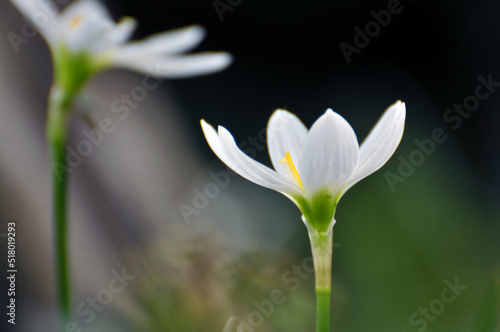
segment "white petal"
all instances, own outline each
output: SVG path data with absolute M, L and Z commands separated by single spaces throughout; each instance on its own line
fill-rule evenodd
M 357 168 L 359 156 L 359 148 L 356 136 L 352 128 L 346 120 L 338 114 L 329 109 L 312 126 L 303 146 L 299 163 L 299 173 L 301 177 L 304 188 L 309 193 L 321 188 L 329 188 L 333 195 L 341 190 Z
M 118 45 L 123 43 L 131 37 L 137 26 L 137 21 L 130 17 L 123 17 L 120 21 L 114 28 L 112 31 L 110 31 L 107 37 L 110 45 Z
M 202 119 L 200 122 L 206 139 L 209 145 L 215 154 L 226 164 L 230 163 L 229 159 L 226 156 L 220 144 L 220 141 L 219 136 L 217 132 L 213 127 L 213 126 L 209 124 L 204 120 Z
M 78 0 L 73 2 L 69 5 L 62 11 L 60 16 L 61 20 L 69 24 L 74 18 L 81 17 L 91 16 L 98 17 L 103 20 L 108 22 L 113 22 L 109 12 L 102 2 L 98 0 Z
M 179 78 L 207 74 L 219 71 L 227 67 L 231 63 L 232 58 L 228 53 L 220 52 L 207 52 L 190 55 L 168 56 L 144 56 L 130 57 L 117 50 L 112 56 L 112 61 L 115 66 L 132 69 L 145 74 L 149 74 L 171 78 Z
M 11 0 L 12 4 L 18 9 L 25 18 L 33 24 L 49 44 L 53 45 L 55 41 L 57 33 L 57 25 L 58 5 L 52 0 L 41 1 L 37 0 Z
M 100 1 L 92 0 L 80 0 L 72 3 L 61 13 L 59 20 L 60 33 L 65 44 L 73 51 L 79 51 L 83 49 L 88 49 L 91 53 L 110 47 L 108 35 L 115 29 L 116 24 L 112 19 L 108 11 Z
M 84 17 L 77 27 L 73 29 L 67 28 L 64 38 L 64 42 L 69 48 L 71 50 L 76 52 L 85 49 L 94 52 L 106 47 L 110 45 L 105 42 L 106 37 L 113 27 L 112 25 L 104 25 L 100 18 L 96 16 L 90 15 L 85 17 Z
M 147 54 L 151 55 L 156 54 L 175 54 L 189 51 L 200 43 L 205 36 L 205 32 L 203 28 L 199 26 L 192 26 L 156 34 L 141 41 L 129 43 L 123 47 L 122 52 L 130 57 L 139 57 Z
M 261 186 L 278 191 L 286 195 L 295 194 L 301 194 L 299 188 L 278 173 L 262 164 L 254 160 L 241 151 L 236 144 L 232 135 L 223 127 L 219 126 L 219 133 L 217 134 L 214 128 L 202 119 L 201 124 L 207 141 L 214 152 L 227 166 L 243 177 Z
M 278 173 L 288 177 L 289 172 L 284 164 L 280 163 L 286 152 L 289 152 L 294 165 L 298 165 L 301 150 L 308 132 L 307 129 L 297 116 L 285 110 L 278 109 L 272 114 L 267 127 L 267 140 L 268 148 L 271 160 L 274 167 Z
M 88 39 L 86 48 L 92 52 L 97 56 L 105 54 L 111 54 L 123 44 L 127 40 L 128 40 L 133 33 L 137 25 L 137 23 L 135 19 L 128 17 L 122 18 L 118 24 L 114 24 L 106 27 L 100 31 L 92 38 Z
M 343 191 L 342 195 L 355 184 L 364 178 L 381 168 L 390 158 L 394 153 L 398 146 L 402 138 L 404 128 L 406 113 L 405 103 L 398 101 L 387 109 L 360 147 L 360 156 L 358 168 L 352 177 L 348 186 Z

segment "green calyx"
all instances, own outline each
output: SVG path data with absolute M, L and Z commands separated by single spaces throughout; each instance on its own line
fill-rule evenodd
M 105 64 L 99 61 L 86 50 L 75 52 L 70 51 L 65 44 L 59 44 L 58 48 L 53 50 L 54 66 L 54 79 L 55 85 L 59 87 L 61 91 L 63 91 L 69 103 L 72 101 L 74 96 L 77 95 L 87 81 L 95 74 L 104 68 Z
M 302 196 L 298 196 L 294 197 L 296 203 L 310 227 L 314 228 L 319 233 L 324 233 L 329 231 L 332 220 L 333 220 L 339 196 L 333 196 L 329 190 L 325 189 L 322 189 L 315 192 L 315 193 L 312 197 L 308 199 Z
M 89 79 L 94 75 L 107 67 L 108 63 L 101 57 L 96 57 L 86 50 L 74 52 L 69 49 L 65 44 L 60 43 L 57 47 L 52 48 L 54 67 L 54 78 L 49 103 L 49 111 L 47 125 L 47 133 L 48 137 L 51 142 L 64 142 L 66 137 L 68 114 L 75 99 Z

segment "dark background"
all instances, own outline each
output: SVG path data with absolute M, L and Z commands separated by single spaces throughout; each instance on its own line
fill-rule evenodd
M 164 81 L 126 121 L 113 120 L 117 128 L 71 175 L 70 234 L 75 306 L 96 293 L 110 280 L 109 270 L 125 267 L 138 278 L 88 325 L 76 314 L 74 318 L 85 331 L 222 331 L 230 316 L 246 317 L 275 289 L 283 290 L 288 299 L 254 331 L 310 332 L 314 326 L 314 281 L 310 274 L 295 292 L 281 277 L 310 256 L 307 234 L 296 207 L 282 196 L 235 176 L 191 223 L 183 222 L 177 208 L 179 203 L 191 203 L 194 189 L 203 189 L 211 180 L 208 174 L 226 169 L 208 147 L 199 125 L 201 117 L 214 125 L 224 125 L 240 143 L 260 132 L 275 108 L 285 108 L 298 115 L 308 127 L 329 107 L 340 114 L 353 126 L 360 143 L 386 108 L 399 99 L 406 103 L 407 115 L 404 138 L 392 159 L 379 171 L 356 185 L 341 200 L 336 215 L 333 262 L 332 331 L 418 331 L 409 321 L 410 315 L 439 297 L 448 280 L 467 285 L 467 289 L 427 326 L 426 331 L 495 332 L 500 307 L 492 285 L 500 279 L 500 185 L 499 88 L 455 129 L 442 118 L 445 112 L 476 92 L 480 76 L 500 82 L 500 4 L 496 2 L 401 0 L 401 10 L 348 64 L 338 44 L 354 44 L 355 26 L 363 30 L 373 18 L 370 11 L 386 10 L 390 1 L 242 1 L 220 18 L 212 1 L 106 0 L 115 19 L 130 15 L 140 22 L 134 39 L 197 23 L 207 30 L 206 38 L 194 51 L 227 51 L 235 57 L 232 65 L 222 72 L 201 77 Z M 16 220 L 18 233 L 20 324 L 15 331 L 54 331 L 55 319 L 48 161 L 44 135 L 45 108 L 51 81 L 51 58 L 43 39 L 35 37 L 14 56 L 7 44 L 0 48 L 0 59 L 9 58 L 11 65 L 5 67 L 4 103 L 0 109 L 0 215 L 3 220 Z M 102 99 L 93 118 L 110 117 L 110 101 L 140 83 L 141 75 L 120 71 L 102 74 L 90 85 L 91 97 Z M 419 148 L 415 141 L 429 140 L 434 129 L 442 129 L 447 138 L 407 176 L 401 176 L 400 164 Z M 0 3 L 6 17 L 0 28 L 18 33 L 23 23 L 10 4 Z M 86 124 L 75 116 L 70 132 L 69 145 L 75 147 Z M 387 171 L 404 178 L 392 187 L 387 181 Z M 270 165 L 265 149 L 257 153 L 257 160 Z
M 499 77 L 500 30 L 496 20 L 500 5 L 492 0 L 479 3 L 468 1 L 400 1 L 400 14 L 392 15 L 390 23 L 358 54 L 351 54 L 352 62 L 348 64 L 339 46 L 342 41 L 354 46 L 355 26 L 363 30 L 367 22 L 374 20 L 370 12 L 386 9 L 390 1 L 315 1 L 311 2 L 291 1 L 242 1 L 230 11 L 223 12 L 221 21 L 212 1 L 207 1 L 129 1 L 109 3 L 119 15 L 133 15 L 140 22 L 138 38 L 155 32 L 196 23 L 204 26 L 209 33 L 201 48 L 205 50 L 226 50 L 235 56 L 235 62 L 230 68 L 214 77 L 208 76 L 204 79 L 176 81 L 174 86 L 192 112 L 188 115 L 192 121 L 203 118 L 235 128 L 245 137 L 259 128 L 274 108 L 285 107 L 298 114 L 310 125 L 328 106 L 349 118 L 350 111 L 360 115 L 366 114 L 374 119 L 390 104 L 399 99 L 406 101 L 410 120 L 426 122 L 429 116 L 441 117 L 446 110 L 474 92 L 478 75 Z M 496 108 L 498 97 L 494 96 L 481 103 L 480 108 L 455 133 L 474 168 L 483 175 L 489 184 L 498 185 L 499 138 L 496 129 L 500 119 Z M 422 96 L 426 96 L 431 107 L 424 109 L 415 108 Z M 209 117 L 206 105 L 210 105 Z

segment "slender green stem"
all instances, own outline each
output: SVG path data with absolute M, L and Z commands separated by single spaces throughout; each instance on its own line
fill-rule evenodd
M 57 284 L 56 284 L 61 326 L 61 331 L 65 331 L 65 325 L 70 320 L 71 300 L 68 251 L 67 210 L 67 173 L 65 169 L 66 157 L 66 139 L 69 99 L 63 95 L 57 87 L 53 87 L 50 94 L 46 136 L 50 148 L 52 177 L 54 234 L 55 246 L 54 251 L 55 257 Z
M 321 290 L 316 289 L 317 312 L 316 313 L 316 332 L 329 332 L 330 310 L 330 303 L 331 291 Z
M 329 332 L 330 310 L 331 282 L 332 251 L 333 239 L 333 231 L 326 233 L 319 233 L 314 230 L 309 230 L 309 234 L 310 238 L 315 270 L 315 283 L 317 303 L 316 314 L 316 332 Z

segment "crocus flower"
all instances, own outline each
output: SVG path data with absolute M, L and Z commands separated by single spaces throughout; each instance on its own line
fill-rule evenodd
M 202 129 L 210 146 L 217 156 L 229 167 L 243 177 L 259 185 L 280 192 L 293 201 L 303 214 L 302 218 L 309 230 L 319 233 L 329 233 L 335 224 L 334 213 L 340 199 L 353 185 L 382 167 L 394 153 L 403 135 L 406 112 L 404 102 L 398 101 L 387 109 L 361 146 L 359 146 L 354 130 L 342 116 L 330 109 L 317 119 L 309 131 L 293 113 L 279 109 L 272 114 L 267 127 L 267 140 L 270 157 L 274 170 L 252 159 L 239 149 L 232 135 L 226 128 L 219 126 L 217 131 L 205 121 L 201 120 Z
M 129 17 L 122 18 L 119 23 L 115 23 L 102 3 L 97 0 L 76 0 L 59 13 L 56 2 L 49 0 L 10 0 L 20 11 L 39 31 L 48 43 L 54 58 L 55 74 L 55 82 L 67 93 L 71 94 L 78 91 L 90 76 L 106 68 L 115 67 L 127 68 L 143 73 L 174 78 L 205 74 L 221 70 L 230 64 L 232 58 L 226 53 L 215 53 L 209 52 L 190 55 L 181 54 L 195 47 L 204 38 L 204 30 L 198 26 L 192 26 L 168 32 L 159 33 L 140 41 L 126 43 L 136 28 L 136 21 Z
M 356 135 L 347 121 L 329 108 L 308 130 L 298 118 L 288 111 L 279 109 L 274 112 L 269 121 L 267 129 L 267 140 L 270 157 L 274 170 L 254 160 L 241 151 L 229 131 L 220 125 L 217 130 L 201 119 L 201 124 L 206 138 L 213 151 L 226 165 L 245 178 L 264 187 L 280 192 L 293 201 L 302 213 L 302 218 L 308 230 L 314 263 L 316 296 L 316 332 L 329 332 L 331 281 L 331 272 L 334 217 L 337 204 L 341 198 L 353 185 L 382 167 L 394 153 L 403 135 L 406 113 L 405 104 L 399 101 L 387 109 L 360 147 Z

